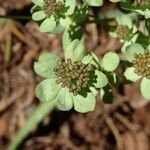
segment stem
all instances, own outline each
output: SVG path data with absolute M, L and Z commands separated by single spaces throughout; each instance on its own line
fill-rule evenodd
M 15 16 L 9 15 L 4 15 L 6 16 L 0 15 L 0 18 L 11 19 L 25 20 L 32 20 L 32 17 L 30 16 L 17 16 L 13 15 Z
M 55 101 L 55 100 L 48 103 L 40 103 L 37 107 L 33 112 L 30 117 L 24 125 L 19 131 L 16 136 L 11 143 L 8 149 L 9 150 L 16 150 L 18 146 L 19 146 L 24 139 L 32 130 L 44 117 L 45 116 L 55 108 L 56 104 L 55 105 Z

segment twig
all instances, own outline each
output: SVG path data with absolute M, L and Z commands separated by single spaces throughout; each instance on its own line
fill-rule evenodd
M 126 127 L 133 133 L 131 134 L 136 134 L 136 130 L 134 126 L 130 123 L 128 119 L 127 119 L 122 115 L 119 113 L 115 113 L 115 117 L 123 124 L 126 126 L 124 127 Z
M 118 150 L 123 150 L 123 142 L 120 134 L 116 126 L 113 121 L 109 116 L 106 120 L 106 123 L 111 130 L 116 140 Z

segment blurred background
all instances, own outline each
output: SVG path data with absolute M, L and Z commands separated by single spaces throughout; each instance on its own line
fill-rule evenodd
M 125 85 L 121 84 L 117 90 L 113 88 L 114 100 L 112 104 L 104 104 L 98 96 L 96 108 L 93 112 L 82 114 L 76 112 L 72 110 L 68 112 L 63 112 L 55 110 L 44 118 L 42 122 L 37 126 L 31 132 L 20 146 L 18 150 L 98 150 L 150 150 L 150 103 L 142 98 L 139 92 L 139 82 L 131 85 Z M 39 33 L 37 24 L 29 20 L 11 19 L 0 19 L 0 150 L 6 150 L 10 142 L 15 136 L 17 132 L 24 124 L 31 114 L 33 109 L 35 108 L 39 102 L 35 97 L 34 92 L 34 87 L 43 79 L 34 73 L 33 66 L 33 62 L 36 61 L 40 54 L 45 51 L 52 52 L 59 55 L 61 57 L 63 57 L 61 38 L 61 34 L 56 36 L 49 34 Z M 110 38 L 106 30 L 99 25 L 92 24 L 88 24 L 84 29 L 86 48 L 89 51 L 93 51 L 100 57 L 107 51 L 119 51 L 121 45 L 118 40 Z M 0 15 L 15 15 L 26 16 L 30 15 L 31 4 L 30 0 L 0 0 Z M 108 4 L 100 8 L 102 12 L 114 8 L 114 5 Z M 123 72 L 125 68 L 121 67 L 117 72 L 120 77 L 122 84 L 124 81 Z

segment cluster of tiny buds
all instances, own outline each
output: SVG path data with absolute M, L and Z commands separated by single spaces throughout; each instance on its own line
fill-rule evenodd
M 60 1 L 57 2 L 56 0 L 44 0 L 44 4 L 43 7 L 44 13 L 48 16 L 53 14 L 54 15 L 58 13 L 62 8 L 63 7 L 63 3 Z
M 150 0 L 134 0 L 134 1 L 133 5 L 136 6 L 145 6 L 150 5 Z
M 134 54 L 134 58 L 132 62 L 134 69 L 135 67 L 135 72 L 136 74 L 147 78 L 148 79 L 150 79 L 150 53 L 149 51 L 145 51 L 143 54 L 139 53 L 140 54 Z
M 125 25 L 118 25 L 116 31 L 117 34 L 119 39 L 126 39 L 129 35 L 129 28 Z
M 93 66 L 91 65 L 86 65 L 81 62 L 83 61 L 72 62 L 72 60 L 70 59 L 65 60 L 67 61 L 63 60 L 59 60 L 58 63 L 58 67 L 54 68 L 55 75 L 56 75 L 58 79 L 56 81 L 57 84 L 61 84 L 62 87 L 66 87 L 70 90 L 68 91 L 74 94 L 72 95 L 77 95 L 81 90 L 87 88 L 88 85 L 90 81 L 91 74 L 93 70 Z

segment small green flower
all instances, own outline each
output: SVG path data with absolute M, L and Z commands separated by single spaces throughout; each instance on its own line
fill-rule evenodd
M 124 0 L 126 1 L 122 1 L 121 4 L 122 8 L 127 9 L 125 10 L 130 10 L 138 13 L 144 16 L 145 16 L 146 19 L 150 18 L 150 0 Z
M 126 69 L 125 73 L 124 74 L 127 79 L 134 82 L 141 78 L 142 78 L 141 86 L 140 89 L 142 94 L 145 99 L 149 99 L 150 101 L 150 47 L 147 48 L 147 50 L 143 50 L 145 49 L 139 44 L 136 43 L 131 45 L 126 48 L 125 55 L 128 61 L 131 62 L 132 66 Z
M 113 32 L 109 32 L 111 36 L 115 38 L 119 38 L 122 43 L 124 43 L 123 46 L 122 50 L 123 49 L 124 50 L 126 46 L 130 45 L 131 43 L 135 43 L 137 39 L 138 35 L 137 32 L 137 28 L 133 23 L 132 16 L 123 14 L 120 14 L 120 15 L 116 17 L 117 26 Z
M 76 4 L 76 0 L 33 0 L 31 1 L 35 4 L 33 7 L 31 11 L 32 12 L 32 16 L 33 20 L 42 22 L 41 23 L 40 26 L 40 31 L 43 32 L 59 33 L 60 32 L 67 26 L 71 23 L 71 19 L 67 16 L 70 16 L 74 11 Z
M 99 89 L 102 88 L 107 85 L 108 81 L 108 80 L 105 74 L 100 71 L 92 64 L 93 58 L 92 54 L 89 54 L 85 56 L 84 52 L 84 48 L 81 43 L 77 40 L 74 40 L 68 47 L 65 51 L 65 59 L 61 59 L 54 54 L 50 53 L 46 53 L 41 55 L 38 60 L 39 61 L 34 63 L 34 69 L 36 73 L 43 77 L 48 78 L 40 83 L 35 89 L 36 97 L 40 99 L 41 101 L 45 102 L 56 101 L 57 107 L 61 110 L 70 110 L 73 106 L 76 111 L 84 113 L 89 111 L 93 111 L 95 107 L 95 97 Z

